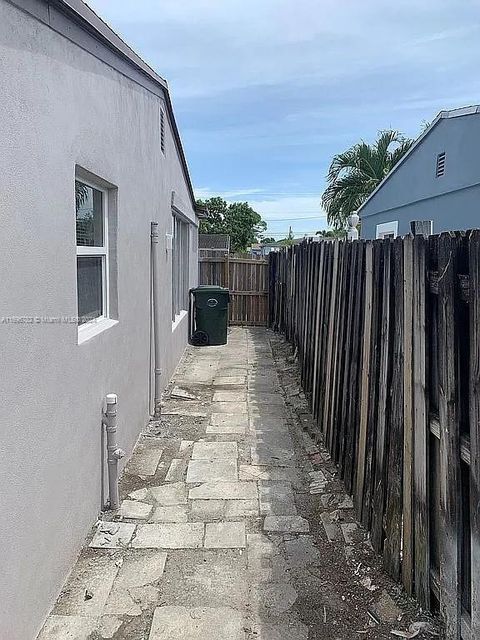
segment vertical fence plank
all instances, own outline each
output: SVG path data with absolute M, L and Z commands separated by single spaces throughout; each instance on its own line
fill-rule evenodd
M 380 351 L 378 380 L 379 384 L 378 391 L 376 430 L 375 462 L 374 467 L 375 474 L 374 481 L 374 489 L 372 505 L 372 524 L 371 537 L 372 545 L 377 552 L 381 552 L 383 547 L 384 533 L 383 528 L 386 490 L 386 465 L 388 449 L 390 418 L 389 413 L 389 397 L 390 387 L 389 372 L 391 361 L 390 350 L 391 346 L 390 335 L 391 276 L 391 242 L 388 238 L 382 242 L 383 251 L 382 298 L 380 329 Z
M 403 450 L 403 544 L 402 571 L 402 582 L 407 593 L 411 596 L 413 592 L 413 568 L 414 564 L 413 545 L 413 414 L 413 373 L 412 369 L 413 345 L 413 239 L 410 235 L 404 239 L 403 249 L 404 253 L 404 345 L 403 349 L 404 359 L 404 390 L 403 423 L 404 427 Z
M 365 477 L 366 446 L 368 413 L 368 405 L 370 381 L 371 343 L 372 313 L 373 281 L 373 242 L 367 241 L 365 249 L 365 268 L 364 301 L 363 336 L 361 379 L 362 381 L 360 403 L 360 419 L 357 464 L 357 472 L 355 494 L 355 502 L 358 516 L 360 519 L 363 509 L 364 481 Z
M 460 640 L 461 606 L 461 594 L 460 511 L 461 507 L 460 444 L 458 353 L 456 277 L 459 238 L 449 233 L 440 235 L 438 249 L 438 327 L 440 448 L 440 490 L 442 530 L 440 534 L 441 561 L 440 567 L 441 605 L 446 623 L 446 635 L 449 640 Z
M 404 287 L 403 266 L 403 242 L 401 238 L 396 238 L 393 244 L 393 297 L 394 301 L 392 367 L 392 378 L 389 384 L 392 390 L 390 414 L 390 424 L 386 492 L 387 490 L 385 520 L 384 568 L 397 582 L 400 577 L 402 518 L 402 488 L 403 454 L 403 403 L 404 369 L 403 349 L 404 343 L 404 323 L 403 300 Z
M 347 418 L 347 439 L 345 447 L 345 467 L 344 480 L 348 494 L 352 494 L 358 468 L 356 464 L 360 415 L 362 380 L 362 334 L 363 328 L 364 294 L 363 282 L 365 277 L 364 262 L 365 245 L 363 241 L 354 243 L 357 256 L 354 274 L 354 292 L 355 296 L 353 302 L 354 309 L 352 339 L 352 353 L 348 386 L 349 392 Z
M 317 288 L 317 300 L 315 316 L 315 338 L 313 359 L 312 404 L 312 412 L 315 417 L 318 405 L 318 390 L 317 385 L 319 365 L 318 363 L 320 346 L 321 330 L 321 313 L 323 298 L 323 274 L 324 260 L 325 242 L 321 242 L 319 247 L 318 268 L 315 285 Z
M 426 245 L 426 239 L 422 236 L 415 236 L 413 244 L 413 273 L 414 277 L 413 296 L 413 394 L 414 416 L 414 508 L 415 572 L 415 593 L 422 606 L 429 609 L 430 605 L 430 549 L 429 545 L 430 529 L 429 506 L 429 431 L 426 386 Z
M 347 273 L 347 279 L 345 289 L 346 304 L 345 313 L 345 324 L 343 346 L 343 359 L 342 376 L 339 388 L 339 407 L 338 412 L 339 416 L 338 433 L 338 459 L 342 478 L 345 478 L 345 454 L 347 442 L 351 442 L 354 428 L 349 419 L 350 404 L 345 397 L 345 390 L 348 389 L 348 397 L 352 398 L 355 394 L 350 375 L 353 364 L 355 346 L 353 342 L 354 336 L 354 317 L 356 298 L 357 263 L 359 243 L 348 243 L 347 248 L 347 258 L 348 262 Z
M 327 435 L 327 429 L 329 422 L 331 407 L 331 402 L 332 398 L 330 393 L 332 372 L 332 363 L 334 355 L 334 341 L 335 333 L 333 329 L 335 325 L 337 308 L 337 280 L 339 257 L 339 249 L 340 243 L 336 242 L 333 247 L 333 256 L 330 301 L 327 341 L 327 353 L 325 375 L 325 386 L 322 427 L 322 432 Z
M 373 243 L 373 282 L 372 305 L 371 339 L 369 373 L 370 377 L 368 405 L 366 445 L 365 474 L 364 486 L 363 507 L 361 521 L 366 528 L 370 529 L 372 516 L 372 504 L 374 492 L 375 476 L 375 450 L 378 410 L 379 372 L 381 346 L 380 339 L 380 311 L 382 307 L 382 282 L 383 262 L 382 241 Z
M 471 638 L 480 638 L 480 632 L 480 231 L 475 230 L 471 233 L 469 251 L 469 271 L 470 281 L 469 304 L 470 346 L 470 381 L 469 396 L 470 418 L 470 449 L 471 453 L 470 472 L 470 513 L 471 569 L 472 580 L 471 593 Z

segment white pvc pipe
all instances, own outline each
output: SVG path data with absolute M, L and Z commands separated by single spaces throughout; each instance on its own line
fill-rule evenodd
M 116 438 L 117 428 L 117 395 L 112 393 L 106 396 L 106 409 L 102 421 L 106 428 L 107 444 L 107 457 L 108 473 L 109 495 L 109 509 L 114 510 L 119 509 L 120 504 L 118 482 L 119 477 L 118 470 L 118 462 L 126 453 L 118 446 Z
M 159 417 L 161 408 L 161 374 L 160 361 L 161 357 L 160 352 L 160 314 L 158 284 L 159 267 L 158 260 L 158 249 L 159 239 L 157 222 L 151 222 L 151 245 L 152 267 L 152 295 L 153 317 L 153 331 L 154 353 L 154 400 L 153 409 L 155 417 Z

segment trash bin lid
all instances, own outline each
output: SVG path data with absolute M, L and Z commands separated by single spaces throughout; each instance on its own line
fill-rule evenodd
M 194 293 L 197 292 L 229 292 L 229 289 L 221 286 L 215 285 L 200 285 L 189 290 Z

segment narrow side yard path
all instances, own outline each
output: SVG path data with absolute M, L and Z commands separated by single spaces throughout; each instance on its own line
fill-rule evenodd
M 350 640 L 354 638 L 392 638 L 391 631 L 407 629 L 416 620 L 431 624 L 384 574 L 354 517 L 351 500 L 346 495 L 327 454 L 310 440 L 302 428 L 311 419 L 296 380 L 296 366 L 284 341 L 264 329 L 231 329 L 226 347 L 189 348 L 165 394 L 162 418 L 149 423 L 121 480 L 122 504 L 119 514 L 109 514 L 96 526 L 41 634 L 39 640 L 291 640 Z M 434 627 L 420 625 L 419 636 L 430 637 Z

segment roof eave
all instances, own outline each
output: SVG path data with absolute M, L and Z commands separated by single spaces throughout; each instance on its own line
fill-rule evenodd
M 116 54 L 120 56 L 151 80 L 159 85 L 163 90 L 174 137 L 193 208 L 196 212 L 196 201 L 186 158 L 175 118 L 167 81 L 158 74 L 133 51 L 96 13 L 82 0 L 48 0 L 60 9 L 98 39 Z

